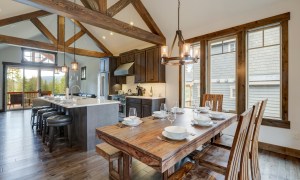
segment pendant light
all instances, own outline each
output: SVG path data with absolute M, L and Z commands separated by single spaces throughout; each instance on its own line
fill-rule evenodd
M 54 70 L 54 74 L 59 74 L 60 72 L 60 67 L 55 67 Z
M 75 50 L 76 44 L 76 39 L 75 38 L 76 30 L 75 19 L 73 23 L 74 23 L 74 37 L 73 35 L 74 39 L 74 60 L 71 64 L 71 69 L 75 71 L 79 70 L 78 69 L 78 62 L 76 62 L 75 55 L 76 57 L 75 53 L 76 55 L 76 48 Z M 74 4 L 75 3 L 77 2 L 74 0 Z
M 68 72 L 68 68 L 65 63 L 65 56 L 66 58 L 65 51 L 65 41 L 64 43 L 64 64 L 61 68 L 62 72 L 67 73 Z
M 191 45 L 189 43 L 185 43 L 182 33 L 182 32 L 180 29 L 180 0 L 178 0 L 178 28 L 176 32 L 175 37 L 173 41 L 170 53 L 168 51 L 168 46 L 162 46 L 161 49 L 161 57 L 162 55 L 161 63 L 165 65 L 181 65 L 197 63 L 199 59 L 199 50 L 195 50 L 194 54 L 192 57 L 190 54 L 190 49 Z M 178 37 L 179 55 L 178 57 L 170 57 L 170 56 L 172 53 L 177 37 Z

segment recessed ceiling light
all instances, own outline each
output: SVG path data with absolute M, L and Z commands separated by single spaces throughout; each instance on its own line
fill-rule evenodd
M 110 32 L 110 35 L 114 35 L 114 33 L 112 32 Z
M 131 20 L 130 25 L 132 25 L 133 27 L 134 24 Z
M 106 39 L 106 36 L 102 36 L 103 39 Z

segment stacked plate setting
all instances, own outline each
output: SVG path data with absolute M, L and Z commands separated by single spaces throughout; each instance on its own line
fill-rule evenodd
M 167 112 L 159 111 L 154 111 L 152 116 L 156 118 L 167 118 L 168 116 Z
M 198 113 L 194 113 L 194 116 L 193 123 L 200 126 L 209 126 L 213 125 L 213 121 L 211 120 L 212 119 L 204 115 L 202 115 Z
M 176 140 L 182 140 L 188 137 L 188 133 L 186 128 L 185 127 L 177 126 L 169 126 L 165 128 L 164 127 L 164 131 L 162 133 L 163 136 L 169 139 Z
M 125 125 L 130 126 L 137 126 L 143 122 L 144 121 L 141 121 L 139 117 L 127 117 L 121 122 Z

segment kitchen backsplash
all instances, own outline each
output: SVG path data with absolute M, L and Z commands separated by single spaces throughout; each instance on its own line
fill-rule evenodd
M 146 89 L 144 96 L 150 96 L 150 90 L 152 86 L 153 96 L 154 97 L 165 97 L 166 86 L 165 83 L 141 83 L 140 86 Z M 123 84 L 122 86 L 122 90 L 126 93 L 128 92 L 128 89 L 131 89 L 133 93 L 135 93 L 137 92 L 136 88 L 138 84 L 134 83 L 135 77 L 133 76 L 127 76 L 126 79 L 127 84 Z

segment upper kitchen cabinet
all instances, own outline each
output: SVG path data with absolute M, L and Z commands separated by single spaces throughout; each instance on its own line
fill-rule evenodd
M 130 63 L 130 62 L 134 62 L 135 61 L 134 57 L 135 59 L 135 52 L 138 50 L 134 50 L 120 54 L 120 58 L 121 64 Z
M 135 53 L 135 83 L 145 83 L 146 81 L 146 70 L 145 72 L 146 66 L 146 62 L 145 51 L 140 51 Z
M 161 64 L 160 46 L 156 46 L 154 47 L 148 48 L 145 50 L 146 64 L 146 82 L 151 83 L 165 83 L 165 66 Z

